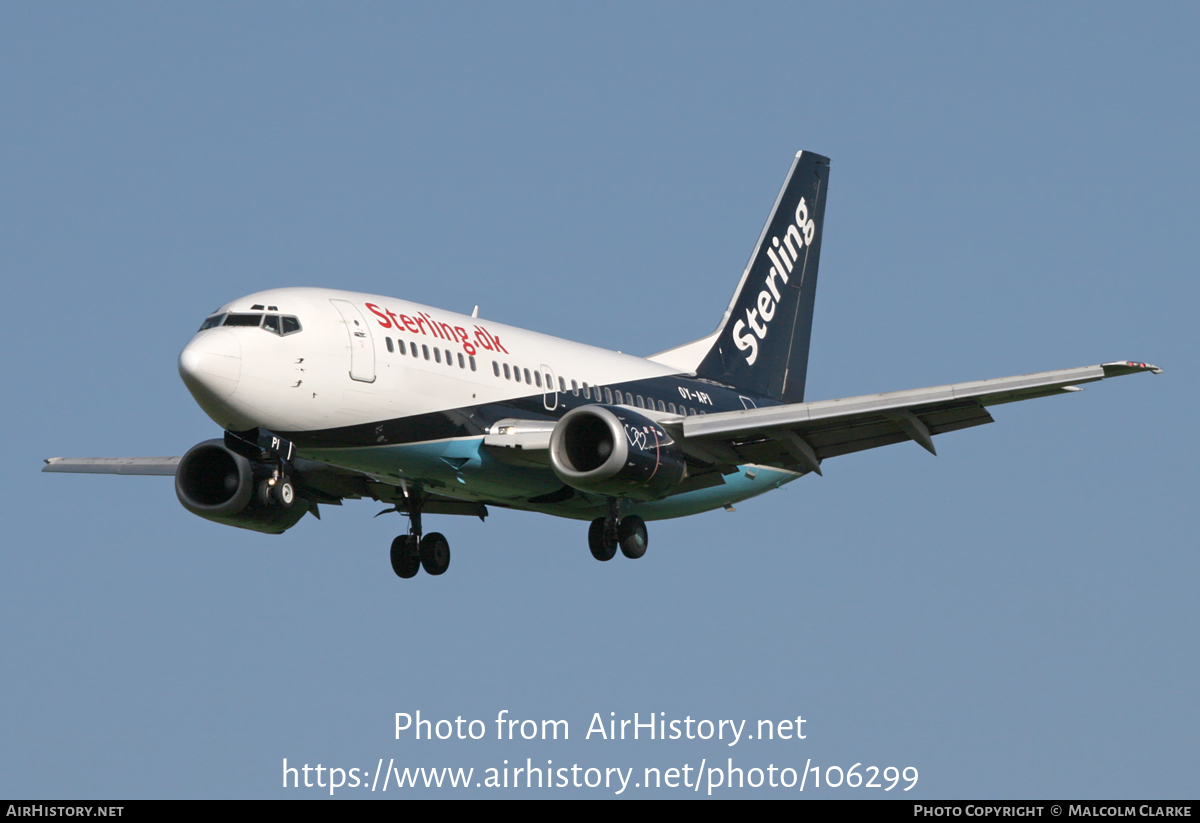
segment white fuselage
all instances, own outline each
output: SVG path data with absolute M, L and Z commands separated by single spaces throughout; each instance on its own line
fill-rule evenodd
M 390 297 L 318 288 L 289 288 L 261 292 L 233 301 L 214 313 L 253 322 L 251 315 L 297 318 L 300 330 L 282 334 L 261 326 L 224 324 L 198 332 L 180 355 L 180 374 L 204 411 L 226 430 L 266 429 L 295 439 L 304 457 L 368 474 L 384 482 L 419 480 L 454 498 L 486 500 L 573 517 L 592 516 L 592 507 L 530 505 L 527 500 L 563 487 L 549 468 L 500 465 L 481 449 L 483 431 L 500 416 L 557 420 L 569 407 L 606 400 L 599 387 L 636 384 L 638 407 L 644 394 L 650 416 L 672 416 L 740 408 L 755 401 L 720 387 L 699 385 L 676 367 Z M 766 468 L 748 471 L 745 482 L 641 505 L 647 519 L 693 513 L 758 494 L 796 477 L 795 473 Z

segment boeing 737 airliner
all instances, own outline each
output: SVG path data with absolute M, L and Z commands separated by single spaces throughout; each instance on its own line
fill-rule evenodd
M 712 335 L 647 358 L 626 355 L 388 297 L 317 288 L 279 288 L 238 299 L 211 313 L 178 358 L 181 378 L 204 411 L 225 430 L 223 437 L 198 444 L 180 458 L 50 458 L 43 471 L 174 475 L 178 500 L 191 512 L 219 523 L 278 535 L 324 504 L 369 497 L 408 517 L 408 530 L 391 545 L 391 565 L 399 577 L 445 573 L 450 557 L 448 542 L 440 533 L 423 533 L 423 515 L 485 515 L 493 505 L 591 521 L 587 542 L 597 560 L 642 557 L 648 545 L 646 522 L 726 507 L 820 470 L 827 458 L 911 439 L 934 454 L 934 435 L 992 422 L 990 406 L 1078 390 L 1078 384 L 1159 368 L 1129 361 L 875 395 L 805 403 L 805 381 L 829 170 L 828 158 L 804 151 L 796 156 L 727 309 Z

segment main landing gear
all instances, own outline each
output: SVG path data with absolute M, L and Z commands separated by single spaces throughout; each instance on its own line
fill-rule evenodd
M 407 579 L 415 576 L 423 566 L 428 574 L 436 576 L 446 572 L 450 562 L 450 551 L 447 539 L 440 533 L 434 532 L 422 536 L 421 523 L 421 500 L 419 494 L 412 494 L 408 496 L 409 502 L 409 533 L 395 538 L 391 544 L 390 557 L 392 568 L 399 577 Z
M 588 541 L 591 553 L 597 560 L 608 561 L 614 557 L 618 548 L 627 558 L 636 559 L 644 555 L 648 545 L 648 533 L 644 520 L 635 514 L 620 518 L 616 499 L 610 499 L 607 516 L 593 520 L 589 528 Z

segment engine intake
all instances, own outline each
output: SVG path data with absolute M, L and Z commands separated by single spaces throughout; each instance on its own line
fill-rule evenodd
M 663 427 L 644 416 L 625 408 L 600 405 L 588 405 L 568 411 L 555 427 L 550 438 L 550 459 L 556 475 L 566 484 L 582 491 L 641 500 L 654 500 L 667 496 L 686 477 L 686 465 L 681 451 Z
M 288 507 L 263 502 L 255 493 L 256 485 L 272 475 L 274 467 L 269 464 L 254 462 L 226 447 L 222 440 L 209 440 L 196 445 L 185 454 L 176 469 L 175 488 L 180 503 L 192 513 L 215 522 L 265 533 L 280 534 L 298 522 L 308 509 L 301 499 L 295 505 Z

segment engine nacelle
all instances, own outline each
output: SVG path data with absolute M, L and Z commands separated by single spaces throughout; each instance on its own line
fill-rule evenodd
M 551 433 L 549 452 L 555 474 L 567 485 L 586 492 L 640 500 L 655 500 L 666 496 L 687 476 L 682 452 L 663 427 L 646 417 L 626 408 L 600 405 L 588 405 L 571 410 L 564 415 Z
M 302 499 L 297 499 L 291 506 L 285 507 L 274 502 L 264 503 L 256 492 L 259 483 L 273 475 L 274 467 L 269 464 L 254 462 L 226 447 L 222 440 L 209 440 L 196 445 L 185 454 L 178 465 L 175 477 L 175 487 L 178 499 L 187 510 L 201 517 L 223 524 L 271 534 L 281 534 L 301 519 L 307 510 L 307 506 Z

